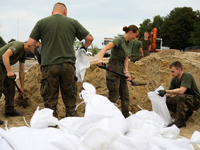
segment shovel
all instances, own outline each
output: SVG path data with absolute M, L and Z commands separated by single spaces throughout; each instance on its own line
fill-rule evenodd
M 23 106 L 23 108 L 26 108 L 28 106 L 28 102 L 26 101 L 30 98 L 26 98 L 24 99 L 22 95 L 20 95 L 22 100 L 22 102 L 18 104 L 21 106 Z M 16 77 L 16 75 L 14 78 L 10 78 L 13 82 L 17 89 L 18 89 L 19 93 L 21 93 L 21 91 L 19 87 L 18 86 L 15 81 Z
M 114 73 L 127 79 L 128 77 L 123 74 L 120 73 L 113 70 L 109 68 L 107 68 L 105 63 L 103 63 L 103 66 L 98 66 L 97 64 L 98 67 L 106 70 Z M 130 81 L 132 86 L 137 86 L 146 85 L 146 83 L 142 83 L 136 84 L 131 80 Z

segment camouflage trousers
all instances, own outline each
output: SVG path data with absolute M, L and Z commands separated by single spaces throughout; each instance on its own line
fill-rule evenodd
M 130 61 L 135 63 L 137 61 L 141 59 L 141 57 L 139 56 L 131 56 L 130 59 Z
M 149 56 L 149 50 L 143 50 L 144 57 Z
M 62 64 L 43 66 L 41 66 L 42 77 L 41 81 L 41 85 L 40 92 L 44 102 L 44 106 L 47 108 L 53 109 L 53 116 L 58 117 L 57 105 L 58 101 L 59 91 L 59 86 L 61 90 L 62 99 L 64 103 L 66 110 L 66 117 L 69 116 L 77 116 L 77 114 L 75 110 L 76 105 L 77 93 L 77 79 L 75 75 L 75 69 L 74 64 L 70 63 L 62 63 Z
M 5 67 L 3 66 L 5 65 L 0 65 L 0 97 L 2 96 L 2 92 L 5 96 L 5 111 L 6 113 L 10 112 L 14 110 L 14 102 L 15 90 L 15 86 L 12 80 L 10 80 L 7 76 L 7 72 Z
M 175 113 L 177 110 L 178 115 L 178 119 L 181 120 L 185 120 L 185 116 L 187 111 L 190 110 L 195 110 L 199 109 L 200 105 L 200 100 L 196 98 L 192 95 L 188 94 L 179 94 L 173 97 L 168 97 L 166 101 L 167 105 L 169 110 Z
M 121 101 L 121 106 L 122 114 L 125 116 L 123 117 L 128 117 L 129 115 L 129 109 L 128 111 L 129 103 L 129 93 L 126 79 L 125 78 L 118 75 L 114 73 L 107 71 L 106 79 L 107 85 L 108 91 L 109 89 L 109 94 L 108 98 L 111 102 L 116 103 L 116 102 L 120 95 Z M 115 71 L 123 74 L 124 65 L 124 61 L 116 60 L 111 59 L 110 61 L 109 59 L 108 67 Z

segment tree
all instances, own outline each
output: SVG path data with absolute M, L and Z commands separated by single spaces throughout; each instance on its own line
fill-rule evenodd
M 161 27 L 161 36 L 165 42 L 165 45 L 170 46 L 170 48 L 175 49 L 183 50 L 186 48 L 184 47 L 192 46 L 192 44 L 189 39 L 191 38 L 191 33 L 193 32 L 194 28 L 195 19 L 197 18 L 196 12 L 191 9 L 193 8 L 189 7 L 185 7 L 181 8 L 176 8 L 173 10 L 172 10 L 168 16 L 164 18 L 164 21 Z
M 191 34 L 190 42 L 193 43 L 194 46 L 196 46 L 200 47 L 200 12 L 198 11 L 196 11 L 196 15 L 197 15 L 196 21 L 194 25 L 194 30 Z
M 162 36 L 160 35 L 161 29 L 161 27 L 163 23 L 163 17 L 162 17 L 159 15 L 158 15 L 154 17 L 153 22 L 151 26 L 152 26 L 152 27 L 151 31 L 153 28 L 157 28 L 157 36 L 158 38 Z
M 145 32 L 147 31 L 148 32 L 152 32 L 150 31 L 154 28 L 152 28 L 152 23 L 150 19 L 145 19 L 142 24 L 141 23 L 139 29 L 140 33 L 139 31 L 140 37 L 141 39 L 143 37 Z

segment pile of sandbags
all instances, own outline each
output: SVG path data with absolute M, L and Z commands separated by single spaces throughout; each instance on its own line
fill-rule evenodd
M 143 110 L 139 111 L 135 114 L 130 115 L 128 118 L 124 118 L 122 114 L 118 108 L 105 97 L 97 94 L 94 86 L 88 83 L 84 83 L 82 93 L 79 95 L 83 98 L 86 105 L 84 117 L 67 117 L 59 120 L 52 115 L 53 111 L 47 108 L 39 110 L 39 107 L 33 115 L 29 125 L 21 127 L 15 127 L 4 130 L 0 127 L 0 149 L 13 150 L 50 150 L 48 149 L 57 150 L 124 150 L 170 150 L 174 149 L 179 150 L 192 150 L 194 149 L 189 139 L 183 138 L 177 138 L 180 131 L 175 125 L 171 127 L 166 127 L 166 123 L 158 114 L 153 111 Z M 49 127 L 57 125 L 58 128 Z M 199 140 L 192 139 L 196 142 Z

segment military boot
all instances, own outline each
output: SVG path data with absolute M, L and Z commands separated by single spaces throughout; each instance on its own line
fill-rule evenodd
M 4 123 L 1 119 L 0 121 L 0 125 L 2 125 Z
M 185 121 L 188 121 L 189 117 L 192 116 L 193 112 L 192 110 L 188 110 L 186 113 L 185 117 Z
M 184 127 L 186 127 L 186 125 L 185 120 L 181 120 L 177 119 L 179 120 L 173 122 L 166 127 L 169 127 L 173 125 L 175 125 L 179 128 Z
M 22 116 L 23 114 L 19 112 L 18 112 L 15 110 L 14 110 L 10 112 L 7 112 L 3 115 L 6 117 L 11 117 L 18 116 Z

